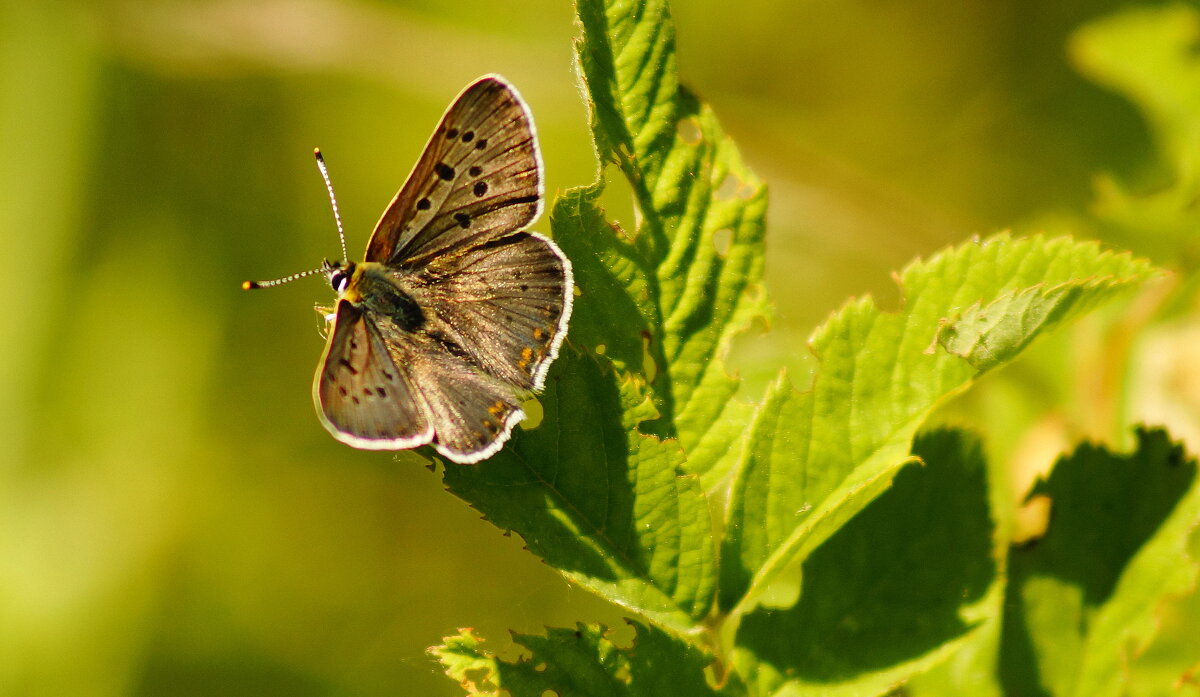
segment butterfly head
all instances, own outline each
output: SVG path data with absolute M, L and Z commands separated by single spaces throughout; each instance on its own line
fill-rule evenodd
M 333 290 L 340 295 L 347 289 L 354 274 L 356 266 L 354 262 L 346 262 L 325 260 L 321 269 L 325 274 Z

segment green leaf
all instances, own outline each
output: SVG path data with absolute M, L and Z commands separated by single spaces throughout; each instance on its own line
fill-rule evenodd
M 542 401 L 546 418 L 538 428 L 524 432 L 496 456 L 474 467 L 448 466 L 443 479 L 449 490 L 482 512 L 496 526 L 519 533 L 530 550 L 571 579 L 616 603 L 679 631 L 691 631 L 711 606 L 715 562 L 708 510 L 696 477 L 682 472 L 683 455 L 677 442 L 639 434 L 637 425 L 658 415 L 638 379 L 617 374 L 606 364 L 565 347 L 552 371 Z
M 1152 643 L 1132 663 L 1128 680 L 1128 694 L 1132 697 L 1182 697 L 1189 694 L 1193 697 L 1200 691 L 1196 676 L 1200 675 L 1200 632 L 1195 631 L 1200 625 L 1200 593 L 1193 592 L 1181 598 L 1169 598 L 1159 606 L 1162 622 Z M 1189 556 L 1194 559 L 1200 558 L 1200 535 L 1193 534 Z M 1190 694 L 1184 687 L 1192 688 Z
M 592 128 L 600 161 L 616 164 L 629 182 L 641 218 L 630 239 L 618 239 L 595 206 L 603 184 L 566 194 L 555 207 L 555 235 L 571 258 L 586 266 L 597 260 L 613 280 L 621 281 L 632 300 L 614 300 L 609 290 L 582 285 L 581 307 L 594 307 L 593 317 L 623 322 L 572 329 L 574 337 L 589 345 L 604 343 L 617 364 L 640 369 L 646 349 L 656 368 L 651 386 L 663 418 L 654 428 L 663 435 L 678 435 L 689 456 L 688 469 L 702 474 L 710 469 L 744 430 L 746 410 L 735 409 L 722 416 L 739 383 L 727 373 L 724 358 L 734 337 L 768 309 L 762 283 L 766 187 L 745 166 L 711 110 L 678 83 L 675 67 L 674 28 L 665 0 L 580 0 L 577 5 L 584 34 L 578 44 L 579 61 L 592 111 Z M 581 278 L 600 277 L 605 271 L 582 269 Z
M 963 619 L 989 595 L 997 574 L 993 553 L 993 528 L 988 505 L 987 471 L 979 441 L 958 431 L 937 431 L 917 437 L 912 451 L 924 464 L 911 463 L 896 476 L 893 485 L 805 559 L 799 577 L 801 588 L 798 602 L 785 609 L 759 609 L 744 618 L 739 628 L 736 665 L 760 695 L 882 695 L 905 679 L 944 660 L 972 634 L 974 624 Z
M 1095 696 L 1125 694 L 1128 662 L 1144 648 L 1157 630 L 1159 609 L 1165 598 L 1192 590 L 1200 573 L 1200 564 L 1188 553 L 1189 540 L 1200 524 L 1200 486 L 1197 482 L 1197 464 L 1161 431 L 1138 431 L 1138 447 L 1129 455 L 1115 454 L 1099 446 L 1085 445 L 1057 463 L 1049 478 L 1037 484 L 1029 497 L 1049 497 L 1053 511 L 1044 537 L 1012 550 L 1001 658 L 1002 677 L 1009 694 Z
M 1194 5 L 1175 3 L 1161 6 L 1132 7 L 1094 21 L 1074 33 L 1069 44 L 1072 59 L 1080 73 L 1128 98 L 1141 112 L 1149 124 L 1159 152 L 1159 159 L 1167 166 L 1167 179 L 1133 190 L 1109 175 L 1098 179 L 1094 213 L 1105 228 L 1106 238 L 1123 243 L 1137 250 L 1194 268 L 1199 246 L 1194 232 L 1200 227 L 1200 210 L 1194 204 L 1200 192 L 1200 59 L 1195 48 L 1200 39 L 1200 11 Z
M 1117 293 L 1127 289 L 1129 278 L 1138 274 L 1137 263 L 1128 257 L 1109 256 L 1106 264 L 1092 267 L 1093 278 L 1076 279 L 1055 285 L 1042 285 L 1005 293 L 985 306 L 981 303 L 974 304 L 955 319 L 947 322 L 938 332 L 938 342 L 949 352 L 961 356 L 981 372 L 1009 362 L 1038 335 L 1095 307 Z M 1077 246 L 1073 252 L 1089 257 L 1092 251 Z
M 530 652 L 530 656 L 513 661 L 502 660 L 481 647 L 482 640 L 469 630 L 461 630 L 459 635 L 447 637 L 444 644 L 428 650 L 445 666 L 447 675 L 459 681 L 470 695 L 497 695 L 502 690 L 513 697 L 543 697 L 548 693 L 563 697 L 703 697 L 720 694 L 707 684 L 703 671 L 712 659 L 707 654 L 679 639 L 653 627 L 630 621 L 636 635 L 633 645 L 628 648 L 617 647 L 608 637 L 605 626 L 579 624 L 576 629 L 548 628 L 545 636 L 513 634 L 514 642 Z
M 653 272 L 607 222 L 597 202 L 604 190 L 602 182 L 569 190 L 557 198 L 551 216 L 555 240 L 572 261 L 575 284 L 581 290 L 575 301 L 569 336 L 571 344 L 593 348 L 603 347 L 604 355 L 622 371 L 644 372 L 645 339 L 660 322 L 650 289 Z
M 981 364 L 988 369 L 1010 359 L 1043 329 L 1150 275 L 1152 267 L 1127 255 L 1105 252 L 1096 244 L 1038 237 L 1016 240 L 1000 235 L 987 240 L 963 245 L 910 265 L 899 278 L 906 297 L 901 312 L 883 313 L 869 297 L 851 302 L 815 333 L 810 343 L 821 364 L 809 392 L 797 393 L 782 374 L 761 404 L 743 451 L 731 496 L 721 558 L 720 607 L 727 610 L 752 601 L 788 565 L 805 556 L 881 492 L 907 458 L 912 435 L 935 406 L 970 383 L 982 370 L 950 352 L 936 350 L 938 335 L 968 337 L 980 325 L 953 319 L 960 312 L 977 318 L 975 307 L 992 307 L 996 300 L 1053 289 L 1051 309 L 1040 322 L 1022 324 L 1026 303 L 997 303 L 988 321 L 997 326 L 1020 328 L 1009 332 L 993 358 Z
M 1188 4 L 1175 3 L 1154 7 L 1133 7 L 1097 20 L 1076 31 L 1070 42 L 1071 55 L 1080 71 L 1092 79 L 1128 96 L 1149 119 L 1162 151 L 1174 164 L 1180 177 L 1193 186 L 1200 184 L 1200 109 L 1200 59 L 1195 50 L 1200 38 L 1200 11 Z

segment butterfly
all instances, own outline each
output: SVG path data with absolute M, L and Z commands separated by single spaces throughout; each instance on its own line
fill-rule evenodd
M 328 314 L 327 342 L 314 378 L 313 397 L 319 420 L 335 438 L 354 447 L 368 449 L 406 449 L 429 445 L 449 461 L 472 465 L 497 453 L 525 415 L 520 404 L 541 388 L 564 339 L 572 309 L 573 283 L 570 260 L 551 239 L 525 229 L 541 214 L 543 196 L 542 165 L 535 129 L 528 107 L 513 86 L 499 76 L 489 74 L 468 85 L 446 111 L 407 180 L 384 211 L 369 240 L 364 261 L 325 261 L 322 268 L 277 281 L 245 282 L 244 288 L 261 287 L 322 271 L 338 297 Z M 317 155 L 341 231 L 341 222 L 320 151 Z

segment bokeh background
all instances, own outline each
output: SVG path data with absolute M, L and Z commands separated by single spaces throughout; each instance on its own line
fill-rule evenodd
M 324 149 L 356 256 L 375 220 L 404 178 L 448 101 L 475 76 L 497 71 L 515 82 L 531 105 L 541 134 L 549 192 L 589 182 L 596 172 L 573 64 L 573 8 L 566 0 L 389 2 L 361 0 L 1 0 L 0 13 L 0 223 L 7 266 L 0 283 L 7 304 L 0 362 L 0 693 L 27 695 L 459 695 L 423 652 L 456 627 L 472 626 L 503 650 L 509 628 L 527 633 L 580 620 L 619 624 L 619 613 L 564 581 L 443 489 L 420 455 L 358 452 L 331 440 L 313 416 L 309 384 L 322 344 L 312 306 L 333 297 L 319 277 L 251 295 L 238 289 L 242 279 L 284 276 L 338 255 L 337 234 L 310 151 Z M 1104 236 L 1088 219 L 1099 172 L 1133 188 L 1163 178 L 1163 164 L 1144 116 L 1131 103 L 1080 75 L 1069 48 L 1072 31 L 1123 6 L 1107 0 L 968 2 L 957 0 L 674 0 L 681 77 L 712 104 L 749 162 L 770 184 L 768 284 L 779 309 L 769 335 L 748 337 L 734 358 L 753 390 L 783 362 L 802 376 L 812 366 L 802 340 L 849 296 L 871 292 L 886 306 L 902 301 L 889 272 L 947 244 L 1007 228 Z M 983 394 L 1004 393 L 1004 378 L 1043 387 L 1037 368 L 1016 367 Z M 1069 414 L 1071 398 L 1051 389 L 1043 397 Z M 989 411 L 977 400 L 958 403 L 962 418 Z M 1013 433 L 1033 424 L 1013 417 Z

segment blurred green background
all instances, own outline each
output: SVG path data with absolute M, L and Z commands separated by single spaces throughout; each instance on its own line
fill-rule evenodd
M 314 417 L 309 384 L 322 344 L 312 306 L 333 296 L 318 277 L 255 295 L 238 290 L 241 280 L 289 275 L 339 254 L 332 216 L 310 153 L 318 145 L 326 154 L 355 257 L 450 99 L 476 75 L 498 71 L 516 84 L 532 106 L 541 136 L 549 192 L 589 182 L 596 172 L 572 57 L 573 9 L 566 0 L 377 2 L 321 0 L 101 1 L 5 0 L 0 5 L 0 222 L 9 269 L 0 280 L 10 304 L 0 361 L 0 693 L 27 695 L 460 695 L 423 652 L 459 626 L 472 626 L 502 649 L 509 629 L 530 632 L 583 620 L 619 624 L 619 612 L 568 584 L 444 490 L 419 455 L 357 452 L 330 439 Z M 946 244 L 1002 229 L 1095 232 L 1085 225 L 1097 172 L 1134 187 L 1163 176 L 1149 126 L 1132 104 L 1082 77 L 1071 65 L 1067 38 L 1081 25 L 1120 7 L 1108 1 L 810 0 L 675 0 L 682 79 L 712 103 L 751 166 L 770 183 L 768 282 L 779 312 L 769 337 L 748 339 L 740 365 L 754 387 L 781 362 L 810 367 L 803 339 L 848 296 L 870 292 L 891 307 L 901 300 L 889 272 Z

